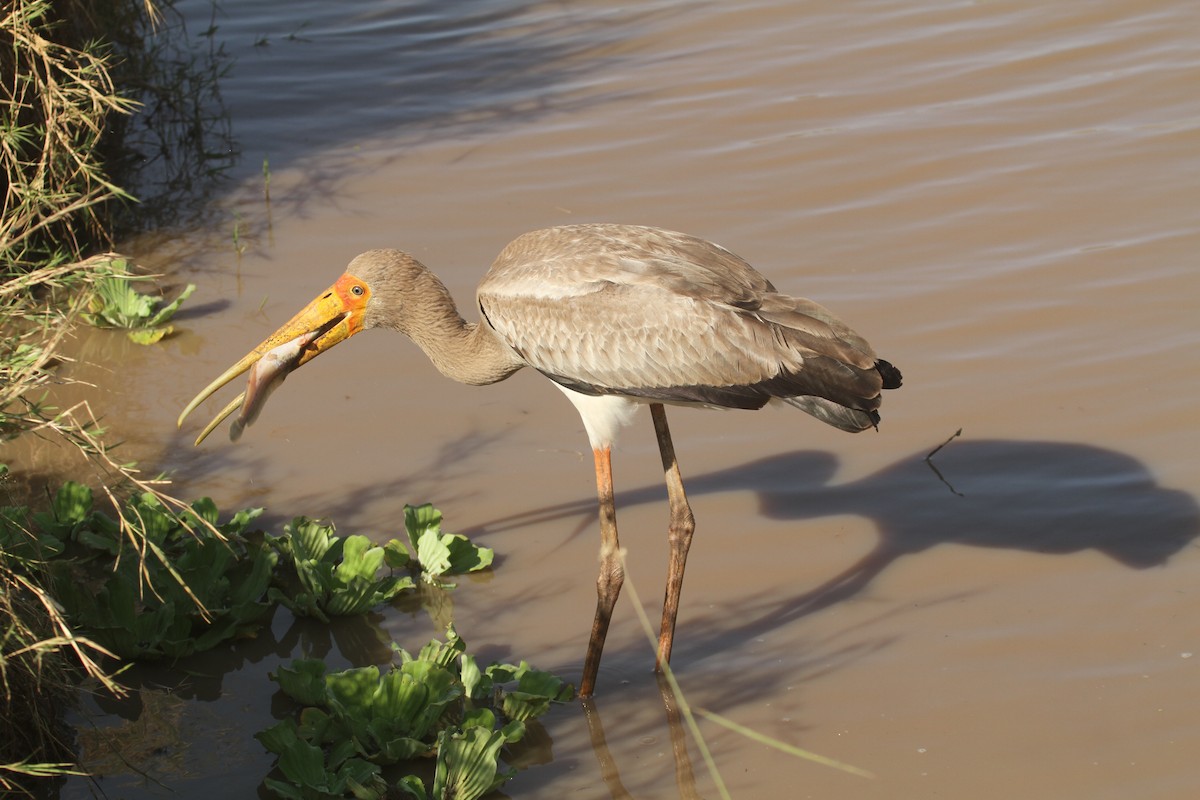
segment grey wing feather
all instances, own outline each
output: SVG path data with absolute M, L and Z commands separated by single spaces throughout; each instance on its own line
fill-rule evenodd
M 811 398 L 793 403 L 833 425 L 855 431 L 874 424 L 881 382 L 874 353 L 865 341 L 819 304 L 777 293 L 769 281 L 736 255 L 696 237 L 633 226 L 575 226 L 525 234 L 503 251 L 479 288 L 479 304 L 487 321 L 530 365 L 562 384 L 591 394 L 616 393 L 667 401 L 758 409 L 771 398 Z M 829 406 L 854 412 L 849 420 L 830 419 Z

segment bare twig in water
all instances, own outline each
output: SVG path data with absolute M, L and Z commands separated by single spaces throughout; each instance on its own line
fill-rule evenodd
M 954 439 L 958 437 L 962 434 L 962 428 L 959 428 L 956 432 L 949 437 L 942 443 L 928 453 L 924 460 L 929 463 L 933 456 L 942 449 Z
M 962 428 L 959 428 L 956 432 L 927 454 L 924 460 L 942 483 L 955 495 L 961 497 L 966 495 L 956 490 L 953 486 L 942 474 L 932 460 L 933 456 L 953 440 L 962 434 Z

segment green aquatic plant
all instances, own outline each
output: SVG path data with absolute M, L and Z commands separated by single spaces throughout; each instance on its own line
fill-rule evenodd
M 202 497 L 181 514 L 171 511 L 153 493 L 145 492 L 127 499 L 115 519 L 93 507 L 93 491 L 81 484 L 69 481 L 57 490 L 47 511 L 33 512 L 23 507 L 0 507 L 0 549 L 18 562 L 49 563 L 56 595 L 72 622 L 113 654 L 125 658 L 179 657 L 252 632 L 277 603 L 300 615 L 321 619 L 366 613 L 416 585 L 411 576 L 381 574 L 385 567 L 412 569 L 432 584 L 441 575 L 490 565 L 493 551 L 472 545 L 465 537 L 440 533 L 441 513 L 428 504 L 407 512 L 416 558 L 397 539 L 376 547 L 366 536 L 337 537 L 334 526 L 300 516 L 284 526 L 283 535 L 250 539 L 245 535 L 263 509 L 243 509 L 221 524 L 214 501 Z M 291 564 L 291 587 L 277 568 L 282 563 Z
M 398 540 L 392 539 L 385 548 L 385 557 L 388 565 L 397 568 L 406 568 L 419 573 L 422 579 L 430 584 L 454 586 L 442 583 L 442 576 L 450 574 L 463 574 L 481 570 L 491 566 L 495 551 L 474 544 L 463 535 L 441 532 L 442 513 L 429 503 L 418 506 L 406 505 L 404 509 L 405 528 L 411 550 Z
M 512 721 L 499 729 L 495 729 L 495 715 L 489 709 L 477 709 L 468 713 L 459 726 L 445 729 L 438 735 L 437 746 L 438 756 L 432 788 L 427 792 L 424 783 L 415 775 L 407 775 L 398 782 L 398 787 L 419 800 L 474 800 L 498 788 L 517 774 L 515 767 L 502 771 L 499 767 L 500 750 L 506 744 L 518 741 L 524 736 L 524 725 L 518 721 Z
M 523 721 L 541 716 L 548 711 L 552 702 L 565 702 L 574 695 L 574 687 L 551 673 L 534 669 L 523 660 L 518 666 L 494 664 L 487 669 L 486 676 L 490 681 L 492 689 L 505 715 L 512 719 Z M 509 685 L 515 681 L 515 686 Z
M 302 516 L 285 525 L 282 536 L 268 536 L 267 540 L 293 567 L 301 590 L 289 593 L 276 587 L 271 590 L 270 597 L 299 615 L 311 616 L 326 622 L 332 616 L 361 614 L 389 601 L 402 591 L 414 587 L 411 577 L 377 576 L 385 560 L 384 548 L 372 545 L 367 537 L 355 534 L 344 539 L 335 535 L 335 527 Z
M 287 800 L 323 800 L 336 798 L 353 797 L 359 800 L 375 800 L 386 795 L 387 787 L 380 775 L 381 767 L 360 758 L 347 755 L 329 759 L 321 747 L 303 739 L 298 735 L 296 727 L 281 723 L 256 735 L 268 750 L 278 755 L 277 765 L 285 780 L 265 778 L 262 784 L 276 795 Z
M 104 258 L 105 264 L 98 271 L 99 277 L 95 278 L 92 294 L 88 301 L 87 311 L 82 314 L 84 321 L 94 326 L 126 329 L 129 337 L 138 344 L 154 344 L 175 329 L 168 323 L 183 303 L 195 291 L 195 284 L 188 284 L 175 300 L 160 307 L 162 301 L 158 298 L 135 291 L 132 284 L 147 277 L 130 274 L 128 260 L 122 257 L 111 255 Z
M 267 546 L 253 544 L 243 536 L 262 509 L 242 510 L 220 524 L 217 506 L 208 497 L 196 501 L 182 514 L 173 513 L 151 492 L 133 496 L 119 508 L 120 521 L 94 508 L 91 489 L 68 481 L 56 493 L 48 511 L 31 513 L 23 507 L 0 508 L 0 549 L 33 562 L 46 562 L 55 600 L 62 606 L 71 625 L 117 657 L 147 659 L 183 656 L 253 632 L 271 609 L 265 598 L 277 557 Z M 137 538 L 129 535 L 129 520 L 137 525 Z
M 336 785 L 358 797 L 379 797 L 378 773 L 354 762 L 385 766 L 433 755 L 437 760 L 431 795 L 417 776 L 405 776 L 397 786 L 418 798 L 477 798 L 507 781 L 516 771 L 499 768 L 500 748 L 524 737 L 526 721 L 546 712 L 552 702 L 564 702 L 573 696 L 574 688 L 552 675 L 521 665 L 493 664 L 481 671 L 451 626 L 445 642 L 433 640 L 414 656 L 396 647 L 399 663 L 384 671 L 373 665 L 329 673 L 321 660 L 301 659 L 271 675 L 284 693 L 303 706 L 296 719 L 287 719 L 255 735 L 262 744 L 280 758 L 279 768 L 291 784 L 269 779 L 263 783 L 281 797 L 324 797 L 329 787 Z M 347 780 L 354 780 L 367 794 L 357 793 Z
M 208 497 L 195 501 L 184 515 L 173 514 L 151 493 L 130 498 L 121 514 L 137 521 L 144 538 L 138 543 L 150 553 L 136 553 L 123 533 L 121 523 L 98 511 L 77 525 L 71 537 L 105 565 L 100 581 L 93 577 L 99 571 L 93 566 L 82 570 L 80 559 L 53 563 L 55 596 L 67 610 L 68 618 L 98 643 L 124 659 L 177 658 L 208 649 L 228 640 L 253 635 L 273 608 L 266 596 L 278 556 L 262 543 L 253 543 L 243 535 L 262 509 L 243 510 L 219 525 L 217 507 Z
M 488 566 L 493 553 L 440 530 L 441 514 L 428 505 L 406 510 L 412 554 L 397 540 L 376 547 L 364 536 L 337 537 L 332 526 L 298 516 L 275 538 L 249 529 L 262 509 L 245 509 L 222 522 L 215 503 L 206 497 L 175 513 L 150 491 L 116 504 L 116 519 L 95 508 L 91 489 L 70 481 L 59 488 L 44 512 L 21 507 L 0 507 L 0 549 L 14 563 L 45 571 L 78 640 L 119 659 L 180 658 L 233 639 L 253 636 L 278 603 L 318 617 L 366 612 L 416 584 L 411 576 L 379 575 L 388 562 L 422 574 L 430 591 L 443 592 L 440 576 Z M 446 642 L 432 641 L 415 656 L 396 648 L 398 664 L 388 671 L 372 667 L 329 673 L 321 661 L 298 660 L 273 677 L 287 694 L 307 706 L 298 717 L 259 734 L 265 746 L 278 755 L 282 779 L 267 779 L 263 785 L 283 798 L 382 797 L 389 789 L 380 776 L 380 766 L 437 756 L 432 796 L 414 776 L 390 788 L 420 797 L 474 798 L 502 784 L 516 771 L 498 766 L 502 747 L 523 737 L 526 722 L 573 695 L 573 687 L 526 664 L 492 664 L 482 671 L 450 626 Z M 281 561 L 292 564 L 300 591 L 286 593 L 276 584 Z
M 22 561 L 41 562 L 61 555 L 65 550 L 68 542 L 92 517 L 92 492 L 88 487 L 68 481 L 55 494 L 47 511 L 32 512 L 27 507 L 11 506 L 0 508 L 0 551 Z
M 353 535 L 343 539 L 335 534 L 335 526 L 301 516 L 285 526 L 282 536 L 268 536 L 267 540 L 294 569 L 299 586 L 296 591 L 272 590 L 271 597 L 297 614 L 327 621 L 329 617 L 363 613 L 390 601 L 402 591 L 415 588 L 413 577 L 378 574 L 382 567 L 408 571 L 432 586 L 454 588 L 443 580 L 444 576 L 481 570 L 490 566 L 495 555 L 491 549 L 475 545 L 464 536 L 441 532 L 442 513 L 428 503 L 420 506 L 404 506 L 405 526 L 409 545 L 395 538 L 380 546 L 372 544 L 367 536 Z

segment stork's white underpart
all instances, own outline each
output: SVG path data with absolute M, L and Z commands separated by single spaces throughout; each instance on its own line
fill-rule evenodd
M 613 447 L 620 430 L 631 423 L 639 407 L 645 403 L 632 398 L 618 395 L 586 395 L 555 383 L 554 385 L 563 392 L 576 408 L 581 417 L 592 448 L 598 450 Z

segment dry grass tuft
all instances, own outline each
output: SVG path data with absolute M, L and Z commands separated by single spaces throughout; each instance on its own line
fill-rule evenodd
M 111 40 L 112 31 L 140 37 L 146 25 L 158 25 L 162 16 L 153 0 L 136 0 L 99 4 L 85 0 L 12 0 L 0 6 L 0 169 L 5 179 L 0 210 L 0 442 L 24 434 L 61 437 L 81 449 L 117 482 L 135 478 L 129 469 L 112 461 L 98 437 L 94 418 L 73 408 L 61 413 L 42 404 L 43 390 L 52 379 L 60 345 L 85 302 L 95 266 L 83 257 L 110 244 L 105 207 L 132 200 L 105 172 L 103 157 L 112 130 L 121 128 L 136 103 L 119 95 L 113 81 L 114 49 L 98 43 Z M 101 666 L 102 649 L 75 634 L 56 603 L 41 587 L 39 564 L 27 562 L 0 547 L 0 720 L 0 792 L 27 789 L 27 780 L 72 772 L 72 737 L 61 719 L 81 675 L 87 675 L 117 694 L 123 690 Z M 0 507 L 13 500 L 0 494 Z M 0 480 L 8 469 L 0 463 Z

